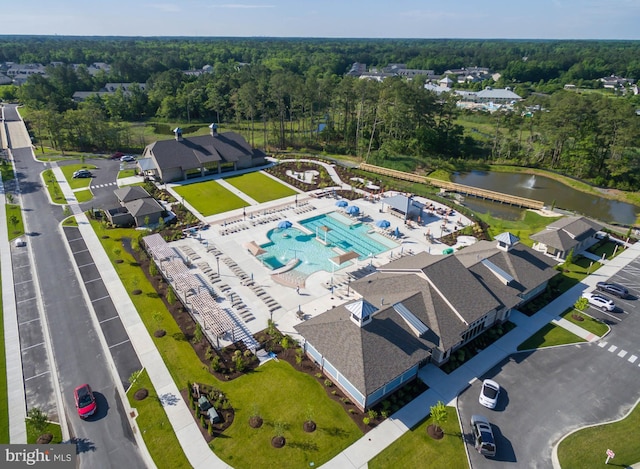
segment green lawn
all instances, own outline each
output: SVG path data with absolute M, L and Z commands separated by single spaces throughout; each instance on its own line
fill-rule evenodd
M 13 171 L 13 167 L 12 165 L 7 163 L 4 159 L 0 165 L 0 176 L 2 177 L 2 181 L 8 181 L 14 179 L 15 175 Z
M 125 178 L 135 176 L 136 174 L 136 170 L 134 169 L 126 169 L 118 172 L 117 179 Z
M 567 344 L 586 342 L 585 340 L 559 326 L 549 323 L 542 328 L 537 332 L 519 345 L 517 350 L 520 351 Z
M 66 200 L 63 195 L 60 187 L 51 169 L 47 169 L 42 173 L 43 179 L 51 199 L 54 203 L 63 204 L 67 201 Z
M 136 420 L 148 448 L 163 447 L 163 451 L 153 451 L 151 455 L 157 467 L 182 468 L 189 468 L 190 465 L 186 457 L 162 406 L 146 371 L 144 371 L 128 392 L 127 396 L 131 407 L 135 408 L 139 414 Z M 137 390 L 142 388 L 148 389 L 149 394 L 147 398 L 141 401 L 134 400 L 133 396 Z
M 88 187 L 90 185 L 92 178 L 73 178 L 73 173 L 80 169 L 85 169 L 94 170 L 98 168 L 94 165 L 86 164 L 73 164 L 69 165 L 59 166 L 68 182 L 71 189 L 76 189 Z
M 258 171 L 228 178 L 224 180 L 260 203 L 266 202 L 297 194 L 296 191 L 280 183 Z
M 48 423 L 47 427 L 43 433 L 50 433 L 54 436 L 50 444 L 60 444 L 62 441 L 62 433 L 60 425 L 53 423 Z M 27 444 L 35 444 L 38 438 L 41 434 L 35 431 L 27 424 Z
M 447 406 L 447 421 L 442 426 L 446 436 L 440 440 L 434 440 L 427 433 L 426 429 L 432 422 L 430 417 L 425 420 L 405 434 L 371 460 L 368 464 L 368 469 L 407 468 L 417 468 L 421 467 L 458 469 L 468 467 L 468 463 L 460 429 L 456 408 Z
M 74 192 L 74 194 L 79 204 L 80 203 L 81 203 L 89 201 L 93 199 L 93 195 L 91 191 L 92 190 L 87 189 L 87 190 L 78 191 Z
M 198 211 L 203 216 L 209 216 L 248 206 L 249 204 L 242 199 L 231 192 L 213 180 L 173 187 L 175 191 Z
M 8 392 L 6 370 L 6 355 L 4 339 L 4 317 L 2 295 L 2 289 L 0 288 L 0 444 L 9 444 L 9 428 L 8 405 Z M 1 288 L 1 278 L 0 280 L 0 286 Z
M 586 428 L 572 434 L 562 441 L 558 448 L 558 455 L 561 467 L 565 469 L 577 469 L 614 466 L 619 467 L 628 467 L 640 461 L 640 447 L 637 434 L 640 426 L 640 406 L 636 406 L 632 412 L 624 419 L 618 422 Z M 615 458 L 610 461 L 608 466 L 604 465 L 607 448 L 615 451 Z
M 6 213 L 7 221 L 8 237 L 10 241 L 20 236 L 24 235 L 24 229 L 22 211 L 20 205 L 6 204 Z
M 477 213 L 478 218 L 479 218 L 489 225 L 489 233 L 492 238 L 507 231 L 519 237 L 522 243 L 532 247 L 533 241 L 529 239 L 529 236 L 542 230 L 549 224 L 561 217 L 544 217 L 532 211 L 526 210 L 522 219 L 518 220 L 505 220 L 493 217 L 490 213 L 483 214 Z
M 568 308 L 561 316 L 562 318 L 600 337 L 609 331 L 609 327 L 601 321 L 599 321 L 592 317 L 573 308 Z M 583 321 L 576 320 L 573 316 L 575 315 L 583 318 Z
M 184 338 L 178 327 L 130 254 L 122 248 L 121 238 L 137 237 L 139 233 L 132 229 L 107 229 L 97 221 L 91 222 L 110 260 L 120 259 L 125 261 L 114 266 L 151 335 L 161 327 L 167 334 L 160 338 L 152 337 L 178 388 L 184 388 L 187 382 L 198 382 L 211 385 L 225 392 L 236 412 L 234 423 L 221 438 L 214 440 L 213 447 L 216 453 L 233 467 L 307 467 L 311 461 L 320 466 L 361 436 L 359 429 L 342 409 L 326 396 L 323 386 L 305 374 L 296 371 L 285 362 L 272 362 L 262 366 L 255 372 L 229 382 L 219 381 L 209 373 L 196 356 L 191 345 Z M 163 427 L 155 419 L 165 416 L 157 411 L 148 428 L 142 428 L 150 452 L 156 460 L 162 462 L 166 446 L 173 444 L 157 430 Z M 284 448 L 276 451 L 270 444 L 274 421 L 282 421 L 288 428 L 284 431 L 288 442 Z M 319 429 L 312 434 L 305 434 L 302 430 L 303 418 L 310 407 Z M 249 417 L 256 404 L 265 422 L 264 428 L 257 430 L 251 429 L 248 424 Z M 131 295 L 134 289 L 141 289 L 143 294 Z

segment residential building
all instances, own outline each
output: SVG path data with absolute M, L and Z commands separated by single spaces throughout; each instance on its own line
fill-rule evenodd
M 110 209 L 105 212 L 108 220 L 115 226 L 130 226 L 134 225 L 138 227 L 156 224 L 163 217 L 166 212 L 164 208 L 143 188 L 139 186 L 126 186 L 113 191 L 120 203 L 120 207 Z
M 535 243 L 532 245 L 534 250 L 542 252 L 559 260 L 564 260 L 569 252 L 573 251 L 576 255 L 587 249 L 598 241 L 598 233 L 603 227 L 603 225 L 595 221 L 582 216 L 568 216 L 560 219 L 550 224 L 543 230 L 530 236 Z

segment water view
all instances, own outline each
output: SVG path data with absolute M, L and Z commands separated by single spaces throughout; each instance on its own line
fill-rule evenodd
M 579 213 L 606 222 L 628 225 L 634 224 L 640 212 L 640 208 L 633 205 L 581 192 L 552 179 L 542 176 L 518 173 L 512 173 L 474 171 L 467 173 L 455 173 L 452 178 L 453 182 L 542 201 L 548 206 L 555 204 L 555 207 Z M 467 197 L 464 204 L 471 209 L 484 213 L 490 212 L 495 216 L 508 219 L 513 219 L 518 217 L 522 210 L 517 208 L 498 203 Z

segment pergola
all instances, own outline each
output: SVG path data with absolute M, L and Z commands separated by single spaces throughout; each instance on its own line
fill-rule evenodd
M 204 323 L 205 329 L 211 329 L 217 336 L 221 336 L 234 328 L 234 324 L 227 312 L 221 309 L 212 296 L 207 292 L 201 292 L 191 297 L 190 300 L 193 310 L 200 315 Z

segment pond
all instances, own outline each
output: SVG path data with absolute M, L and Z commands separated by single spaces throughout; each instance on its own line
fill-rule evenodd
M 548 206 L 554 205 L 556 207 L 585 215 L 604 222 L 628 225 L 634 224 L 640 212 L 640 207 L 591 194 L 581 192 L 559 182 L 543 176 L 519 173 L 474 171 L 466 173 L 455 173 L 452 177 L 452 182 L 542 201 Z M 508 206 L 503 204 L 466 197 L 464 204 L 471 209 L 484 213 L 490 212 L 495 216 L 502 218 L 511 219 L 517 218 L 522 209 Z

